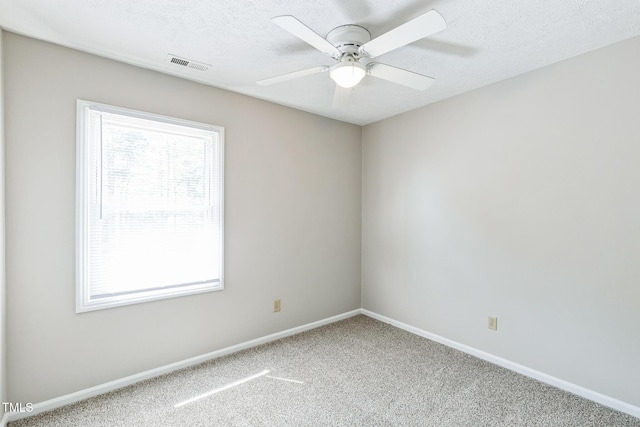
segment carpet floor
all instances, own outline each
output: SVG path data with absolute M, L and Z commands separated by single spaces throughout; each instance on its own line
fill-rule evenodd
M 129 426 L 418 426 L 640 426 L 638 419 L 362 315 L 345 320 L 152 379 L 58 409 L 9 423 L 9 427 L 63 426 L 108 427 Z

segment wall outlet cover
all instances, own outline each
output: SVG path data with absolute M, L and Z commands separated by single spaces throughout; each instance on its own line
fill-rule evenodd
M 497 331 L 497 317 L 489 316 L 488 319 L 488 328 L 491 330 Z

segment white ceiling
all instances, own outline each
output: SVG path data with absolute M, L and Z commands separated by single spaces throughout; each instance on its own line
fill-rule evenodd
M 371 123 L 617 42 L 640 35 L 640 0 L 359 0 L 134 0 L 1 0 L 0 5 L 0 26 L 7 30 L 248 95 L 359 125 Z M 421 92 L 368 76 L 352 91 L 349 103 L 345 108 L 332 109 L 334 85 L 326 72 L 267 87 L 257 86 L 254 81 L 319 65 L 332 65 L 334 61 L 272 23 L 271 17 L 292 14 L 323 37 L 333 28 L 345 24 L 357 24 L 365 27 L 375 37 L 431 9 L 437 9 L 449 25 L 445 31 L 382 56 L 375 60 L 437 78 L 432 86 Z M 168 63 L 168 53 L 211 65 L 210 70 L 203 72 Z

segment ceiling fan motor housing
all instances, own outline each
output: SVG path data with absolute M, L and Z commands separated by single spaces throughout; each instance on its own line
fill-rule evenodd
M 357 57 L 358 55 L 358 48 L 367 42 L 371 40 L 370 33 L 363 27 L 356 25 L 344 25 L 333 29 L 326 35 L 326 40 L 340 50 L 344 54 L 350 54 Z

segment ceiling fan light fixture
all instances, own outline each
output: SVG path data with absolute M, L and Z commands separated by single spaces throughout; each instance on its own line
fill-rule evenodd
M 350 88 L 355 86 L 363 79 L 366 74 L 366 70 L 364 66 L 358 62 L 352 61 L 343 61 L 330 68 L 330 77 L 334 80 L 336 84 L 344 88 Z

